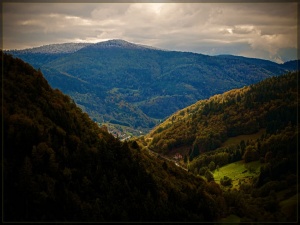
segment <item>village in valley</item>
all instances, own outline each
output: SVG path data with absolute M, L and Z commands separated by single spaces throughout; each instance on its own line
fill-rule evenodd
M 103 123 L 95 122 L 99 125 L 98 126 L 105 130 L 111 134 L 115 137 L 122 141 L 124 141 L 128 140 L 134 136 L 139 136 L 143 134 L 143 132 L 138 130 L 139 131 L 128 128 L 130 127 L 126 127 L 119 125 L 114 125 L 107 123 Z

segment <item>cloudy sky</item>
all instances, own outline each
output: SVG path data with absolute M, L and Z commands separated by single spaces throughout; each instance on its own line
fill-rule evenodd
M 267 59 L 278 62 L 282 62 L 297 58 L 297 2 L 269 3 L 222 3 L 221 1 L 212 3 L 174 3 L 165 1 L 161 3 L 25 3 L 15 3 L 7 2 L 3 3 L 3 25 L 2 35 L 3 41 L 3 49 L 21 49 L 56 43 L 79 42 L 98 42 L 113 39 L 123 39 L 130 42 L 147 45 L 170 50 L 187 51 L 211 55 L 230 54 Z

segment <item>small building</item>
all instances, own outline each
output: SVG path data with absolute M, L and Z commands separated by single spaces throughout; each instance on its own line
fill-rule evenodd
M 174 157 L 175 160 L 180 160 L 184 157 L 179 153 L 176 153 Z

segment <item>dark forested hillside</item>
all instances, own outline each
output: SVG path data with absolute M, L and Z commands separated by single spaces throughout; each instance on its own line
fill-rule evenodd
M 271 61 L 234 56 L 210 56 L 188 52 L 165 51 L 135 44 L 120 40 L 112 40 L 83 46 L 71 52 L 63 51 L 64 47 L 61 45 L 62 50 L 56 52 L 51 49 L 51 45 L 46 48 L 40 48 L 24 51 L 10 51 L 14 56 L 18 57 L 31 64 L 36 68 L 40 68 L 51 86 L 59 89 L 64 93 L 70 95 L 78 105 L 96 121 L 101 122 L 108 122 L 146 131 L 154 126 L 158 121 L 166 118 L 176 111 L 194 103 L 199 100 L 208 98 L 213 95 L 222 93 L 226 91 L 255 83 L 269 77 L 279 75 L 297 69 L 296 61 L 285 64 L 277 64 Z M 57 44 L 52 48 L 57 49 Z
M 104 127 L 100 128 L 81 109 L 77 107 L 73 100 L 56 89 L 52 89 L 44 78 L 43 74 L 21 60 L 1 52 L 1 63 L 3 67 L 1 83 L 1 91 L 3 95 L 1 99 L 2 134 L 3 202 L 2 222 L 56 222 L 73 221 L 77 222 L 124 221 L 213 221 L 229 213 L 219 185 L 213 182 L 208 183 L 203 179 L 188 173 L 172 164 L 161 159 L 150 156 L 148 152 L 140 150 L 139 145 L 135 142 L 121 142 L 108 133 Z

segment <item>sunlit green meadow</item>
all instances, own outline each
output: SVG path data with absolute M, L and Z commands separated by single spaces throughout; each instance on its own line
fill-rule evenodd
M 247 163 L 246 163 L 245 164 L 243 160 L 240 161 L 225 165 L 226 166 L 221 167 L 213 172 L 214 178 L 217 183 L 220 184 L 220 179 L 226 176 L 232 179 L 232 184 L 231 188 L 234 188 L 239 189 L 240 184 L 245 183 L 250 185 L 253 179 L 253 178 L 258 176 L 260 169 L 261 165 L 262 165 L 259 161 L 255 161 Z

